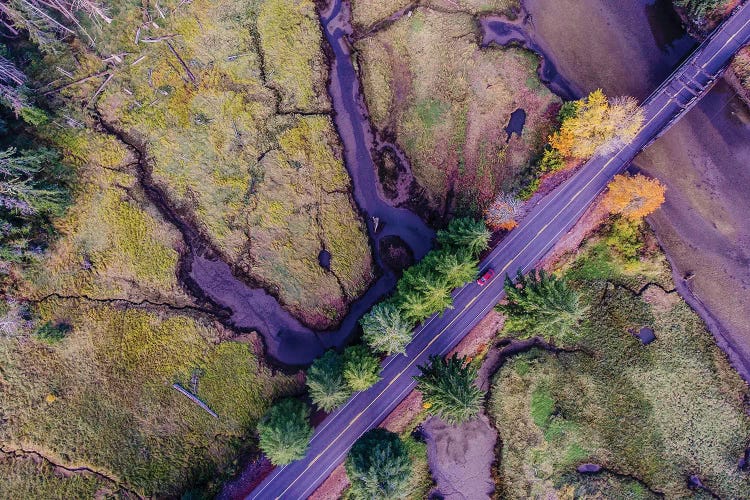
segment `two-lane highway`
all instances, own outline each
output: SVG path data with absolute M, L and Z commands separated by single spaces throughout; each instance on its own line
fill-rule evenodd
M 430 317 L 417 329 L 405 355 L 393 356 L 385 359 L 381 381 L 368 390 L 354 395 L 348 402 L 325 419 L 315 432 L 306 458 L 275 470 L 247 497 L 254 499 L 280 498 L 301 499 L 311 494 L 343 459 L 351 446 L 362 434 L 380 423 L 415 386 L 413 376 L 418 374 L 418 366 L 425 363 L 431 355 L 447 353 L 491 310 L 503 294 L 503 278 L 506 273 L 514 274 L 518 268 L 528 272 L 552 248 L 561 235 L 570 230 L 590 204 L 604 189 L 613 176 L 622 170 L 641 151 L 689 109 L 721 73 L 735 52 L 750 40 L 750 6 L 746 4 L 738 8 L 643 105 L 645 122 L 636 139 L 612 154 L 594 158 L 563 184 L 540 201 L 515 230 L 498 245 L 482 262 L 481 269 L 493 267 L 498 275 L 484 287 L 472 283 L 454 292 L 455 305 L 441 316 Z

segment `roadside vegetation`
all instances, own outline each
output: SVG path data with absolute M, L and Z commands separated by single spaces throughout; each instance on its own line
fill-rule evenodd
M 744 90 L 748 93 L 750 93 L 750 47 L 746 46 L 737 53 L 731 64 L 731 66 Z
M 504 287 L 507 297 L 498 309 L 507 316 L 505 331 L 516 334 L 523 338 L 539 336 L 562 343 L 569 343 L 577 337 L 580 324 L 587 310 L 586 306 L 582 304 L 580 294 L 570 287 L 567 281 L 554 275 L 549 275 L 543 270 L 535 270 L 524 276 L 519 269 L 515 281 L 506 275 Z
M 374 352 L 387 354 L 402 353 L 411 338 L 411 332 L 418 324 L 434 314 L 441 312 L 452 306 L 451 291 L 476 278 L 478 270 L 478 257 L 487 247 L 490 235 L 483 222 L 468 218 L 458 218 L 451 221 L 447 228 L 438 232 L 437 238 L 440 248 L 428 253 L 420 262 L 404 271 L 393 295 L 376 306 L 360 320 L 363 331 L 363 338 Z
M 432 356 L 427 365 L 419 367 L 421 374 L 414 379 L 418 382 L 417 388 L 422 394 L 424 405 L 430 414 L 437 416 L 447 423 L 453 425 L 461 424 L 476 417 L 481 409 L 484 395 L 475 384 L 478 371 L 478 367 L 469 363 L 465 357 L 460 358 L 455 354 L 449 358 L 443 358 L 439 356 Z
M 746 498 L 750 493 L 750 479 L 737 465 L 743 455 L 750 431 L 750 422 L 744 408 L 749 391 L 698 317 L 674 292 L 668 263 L 642 219 L 617 214 L 552 278 L 546 275 L 535 280 L 551 283 L 539 294 L 526 294 L 522 285 L 513 293 L 504 334 L 519 330 L 520 336 L 543 335 L 565 351 L 534 349 L 510 358 L 494 377 L 487 410 L 499 433 L 503 448 L 495 469 L 501 496 L 528 497 L 605 495 L 627 498 L 684 497 L 703 494 L 688 489 L 688 477 L 695 474 L 712 493 L 722 498 Z M 544 311 L 557 295 L 568 296 L 575 293 L 580 309 L 570 335 L 558 336 L 562 329 L 552 321 L 547 328 L 533 329 L 545 321 L 524 325 L 518 320 Z M 578 465 L 592 462 L 605 468 L 598 474 L 577 473 Z M 645 346 L 636 336 L 644 328 L 652 329 L 657 339 Z M 516 306 L 538 295 L 550 298 L 530 301 L 542 305 L 515 312 Z M 617 179 L 610 188 L 616 191 Z M 560 292 L 563 283 L 568 292 Z
M 309 422 L 310 409 L 307 405 L 300 401 L 290 398 L 285 398 L 273 405 L 259 422 L 257 428 L 259 436 L 259 447 L 274 465 L 283 465 L 304 457 L 307 451 L 313 433 L 313 429 Z
M 646 216 L 654 212 L 665 200 L 665 186 L 657 179 L 651 179 L 641 174 L 631 176 L 618 175 L 609 183 L 603 202 L 606 208 L 613 214 L 618 214 L 629 221 L 634 222 L 640 221 Z
M 523 200 L 529 199 L 540 187 L 544 177 L 565 169 L 575 168 L 595 155 L 611 152 L 623 146 L 635 137 L 643 122 L 643 113 L 633 97 L 608 98 L 601 90 L 596 90 L 580 100 L 565 102 L 557 114 L 557 126 L 549 136 L 548 141 L 542 152 L 524 173 L 517 196 Z M 489 223 L 498 228 L 511 228 L 515 226 L 513 196 L 501 195 L 485 214 Z M 496 218 L 498 210 L 501 217 Z
M 542 149 L 552 128 L 559 99 L 540 83 L 537 74 L 538 59 L 531 52 L 517 48 L 479 48 L 479 31 L 472 14 L 485 8 L 474 2 L 440 2 L 440 8 L 420 7 L 381 30 L 370 34 L 356 42 L 366 100 L 375 128 L 387 136 L 395 138 L 410 160 L 413 173 L 426 198 L 421 210 L 442 212 L 447 208 L 462 214 L 480 215 L 500 191 L 511 192 L 518 190 L 522 174 L 529 166 L 535 154 Z M 526 111 L 523 133 L 509 137 L 504 129 L 512 113 L 520 107 Z M 492 2 L 483 2 L 488 9 L 505 8 Z M 355 22 L 358 10 L 355 3 Z
M 347 492 L 347 498 L 353 499 L 390 498 L 402 498 L 407 495 L 412 471 L 412 463 L 407 447 L 398 435 L 383 429 L 377 428 L 366 432 L 351 448 L 345 462 L 345 467 L 351 486 Z

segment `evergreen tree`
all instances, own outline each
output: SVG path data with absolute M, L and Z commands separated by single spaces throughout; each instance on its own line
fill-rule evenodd
M 430 267 L 431 263 L 429 259 L 406 270 L 397 285 L 397 301 L 405 319 L 413 324 L 419 323 L 433 314 L 444 311 L 452 305 L 451 288 L 443 276 L 436 270 Z
M 258 424 L 259 443 L 261 449 L 274 465 L 282 465 L 303 458 L 309 446 L 309 442 L 314 431 L 308 421 L 310 410 L 307 405 L 295 399 L 286 398 L 273 405 Z
M 439 417 L 449 424 L 458 424 L 474 418 L 480 410 L 483 398 L 483 394 L 474 382 L 477 377 L 477 368 L 466 363 L 466 357 L 460 358 L 455 354 L 450 358 L 446 359 L 439 356 L 432 356 L 427 366 L 420 366 L 421 375 L 414 378 L 418 382 L 417 389 L 421 391 L 431 413 Z
M 400 498 L 406 495 L 412 468 L 412 464 L 405 445 L 398 435 L 381 428 L 376 428 L 365 433 L 352 447 L 345 462 L 345 467 L 351 486 L 349 493 L 353 499 L 391 499 Z
M 506 324 L 507 331 L 521 333 L 525 338 L 539 335 L 562 341 L 569 341 L 577 336 L 576 329 L 587 309 L 580 304 L 580 294 L 568 287 L 566 280 L 545 273 L 543 270 L 533 271 L 525 277 L 519 269 L 516 284 L 506 274 L 505 289 L 508 303 L 497 307 L 508 316 Z
M 45 185 L 44 178 L 46 173 L 43 169 L 48 166 L 53 167 L 59 161 L 59 154 L 52 150 L 43 148 L 18 152 L 15 148 L 10 148 L 4 151 L 0 151 L 0 207 L 18 214 L 26 216 L 47 212 L 57 215 L 61 214 L 65 199 L 64 191 L 58 187 Z
M 432 257 L 428 265 L 433 267 L 442 278 L 448 289 L 458 288 L 475 279 L 478 272 L 478 260 L 471 255 L 469 251 L 463 250 L 452 252 L 442 250 L 429 253 Z
M 19 151 L 9 148 L 0 152 L 0 260 L 11 262 L 23 262 L 34 258 L 47 244 L 50 237 L 54 232 L 53 219 L 63 214 L 68 202 L 68 193 L 64 185 L 67 174 L 63 166 L 59 162 L 59 154 L 52 150 L 44 148 Z
M 346 348 L 343 355 L 344 365 L 343 371 L 345 380 L 351 391 L 362 391 L 367 389 L 380 380 L 379 372 L 381 367 L 378 358 L 371 353 L 368 348 L 362 345 L 357 345 Z
M 483 221 L 470 218 L 456 218 L 451 221 L 446 229 L 438 231 L 437 236 L 437 241 L 442 247 L 453 251 L 460 250 L 467 250 L 474 258 L 487 248 L 491 236 Z
M 373 307 L 370 312 L 359 320 L 363 330 L 363 338 L 373 351 L 387 354 L 404 353 L 406 346 L 411 339 L 413 326 L 402 317 L 400 309 L 394 304 L 390 302 L 381 302 Z
M 313 362 L 307 373 L 307 384 L 312 401 L 323 411 L 330 412 L 345 402 L 351 394 L 346 384 L 344 377 L 344 365 L 342 357 L 338 353 L 333 350 L 329 350 Z

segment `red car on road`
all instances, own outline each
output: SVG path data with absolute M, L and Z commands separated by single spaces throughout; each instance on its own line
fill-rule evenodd
M 486 270 L 484 274 L 480 277 L 477 279 L 477 283 L 479 286 L 483 286 L 491 280 L 495 275 L 495 270 L 491 268 L 487 270 Z

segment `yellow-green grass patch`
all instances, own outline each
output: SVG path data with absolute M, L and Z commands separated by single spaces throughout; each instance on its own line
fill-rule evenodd
M 325 111 L 331 107 L 326 94 L 327 70 L 327 63 L 321 49 L 322 34 L 314 2 L 310 0 L 267 0 L 261 4 L 257 24 L 264 56 L 266 76 L 270 84 L 279 90 L 281 97 L 281 106 L 283 110 L 316 111 Z
M 262 366 L 246 344 L 229 341 L 218 343 L 223 334 L 213 323 L 181 315 L 148 312 L 134 309 L 124 310 L 78 301 L 47 301 L 35 311 L 41 322 L 65 322 L 73 327 L 64 339 L 49 344 L 33 337 L 0 338 L 0 357 L 3 366 L 0 410 L 5 420 L 0 436 L 5 446 L 36 450 L 56 462 L 71 466 L 89 466 L 146 495 L 176 495 L 195 484 L 211 479 L 232 461 L 251 429 L 276 396 L 298 390 L 296 383 L 288 377 L 274 375 Z M 171 387 L 175 381 L 189 388 L 194 374 L 198 381 L 197 394 L 220 415 L 216 420 Z
M 385 2 L 377 0 L 351 0 L 352 21 L 357 32 L 363 33 L 372 28 L 379 22 L 387 19 L 396 13 L 412 5 L 419 5 L 432 8 L 441 11 L 460 12 L 473 14 L 492 13 L 504 14 L 512 17 L 520 8 L 519 0 L 425 0 L 418 2 L 411 0 L 394 0 Z
M 417 180 L 426 190 L 432 205 L 436 207 L 443 205 L 449 190 L 454 189 L 459 203 L 476 210 L 483 208 L 498 190 L 514 188 L 519 174 L 544 143 L 552 122 L 550 107 L 560 100 L 538 82 L 536 71 L 538 59 L 529 52 L 518 48 L 482 49 L 478 47 L 478 32 L 473 18 L 468 14 L 446 13 L 420 8 L 388 27 L 358 42 L 366 100 L 376 128 L 394 133 L 410 159 Z M 505 128 L 512 112 L 521 107 L 527 112 L 525 128 L 520 138 L 514 135 L 507 144 Z
M 509 497 L 542 497 L 570 492 L 579 496 L 592 487 L 589 480 L 575 472 L 578 464 L 594 462 L 618 473 L 638 478 L 651 488 L 670 498 L 692 496 L 685 478 L 696 473 L 707 487 L 723 498 L 744 498 L 750 495 L 750 479 L 737 466 L 750 434 L 750 420 L 744 410 L 749 389 L 730 365 L 697 315 L 679 298 L 652 285 L 650 293 L 635 294 L 641 285 L 655 279 L 663 284 L 663 254 L 656 252 L 641 261 L 641 270 L 624 269 L 621 261 L 599 243 L 588 247 L 566 272 L 591 308 L 583 325 L 577 352 L 554 354 L 539 349 L 510 359 L 495 377 L 488 408 L 502 439 L 502 459 L 496 467 L 503 494 Z M 653 328 L 658 340 L 644 347 L 631 333 L 644 326 Z M 639 499 L 649 495 L 643 486 L 612 477 L 620 489 L 640 489 Z M 600 263 L 608 259 L 607 269 Z
M 165 29 L 181 34 L 168 40 L 188 66 L 196 83 L 165 43 L 138 44 L 143 60 L 136 65 L 124 66 L 98 99 L 102 115 L 144 142 L 155 181 L 168 193 L 170 203 L 193 220 L 229 263 L 239 267 L 274 293 L 288 307 L 311 326 L 327 328 L 340 318 L 350 299 L 360 293 L 372 279 L 371 260 L 364 228 L 347 193 L 351 186 L 342 159 L 340 143 L 328 116 L 276 115 L 276 91 L 280 92 L 283 107 L 304 107 L 306 111 L 329 108 L 325 87 L 327 75 L 320 46 L 322 41 L 314 6 L 310 1 L 272 0 L 239 7 L 229 0 L 218 2 L 196 2 L 178 6 L 162 23 Z M 343 284 L 316 263 L 328 233 L 335 235 L 340 255 L 334 255 L 335 270 Z M 342 216 L 330 228 L 322 227 L 320 213 L 338 211 Z

